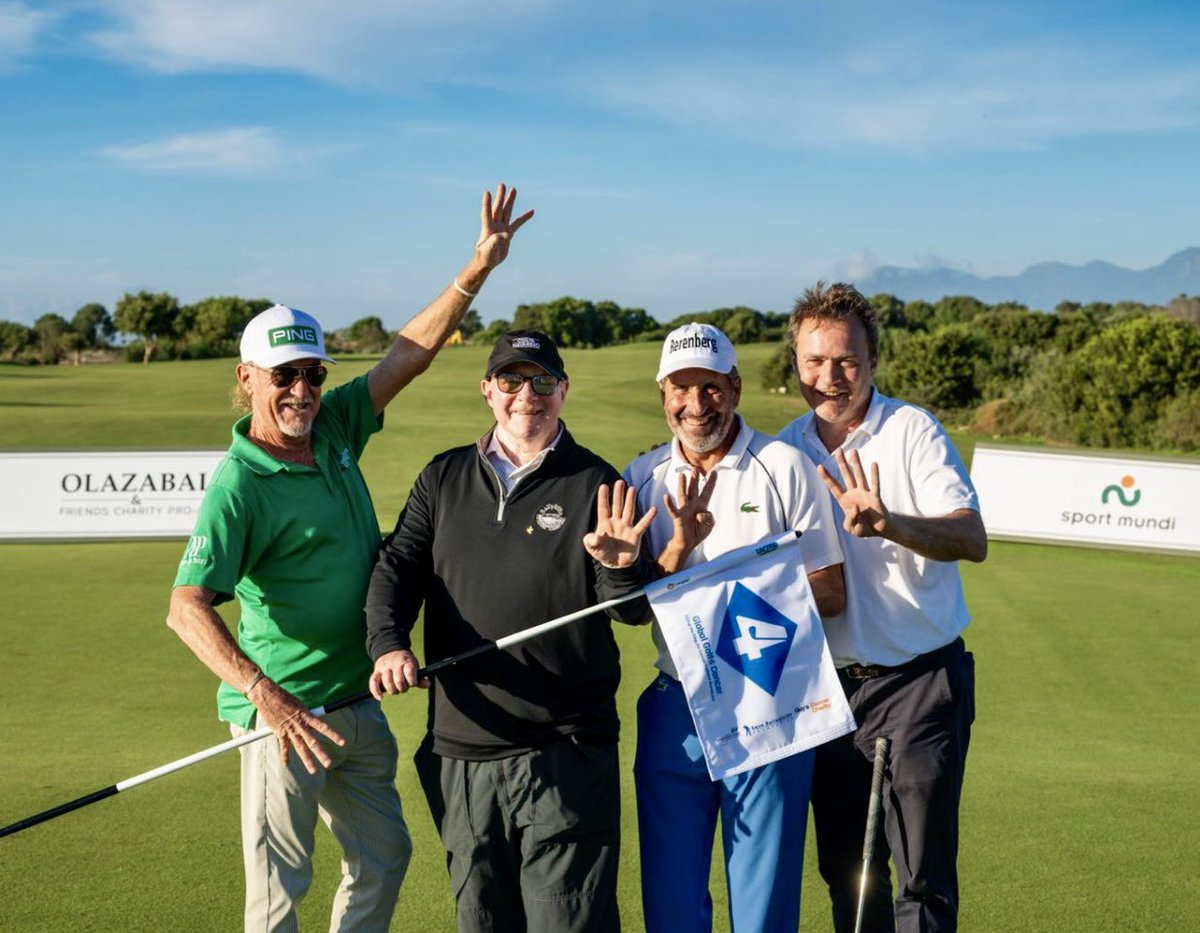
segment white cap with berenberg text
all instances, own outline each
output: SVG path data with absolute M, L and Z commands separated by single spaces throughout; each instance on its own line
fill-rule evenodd
M 270 368 L 302 359 L 315 358 L 334 363 L 326 354 L 322 328 L 315 318 L 305 312 L 282 305 L 276 305 L 256 315 L 247 325 L 240 340 L 240 355 L 242 363 L 253 363 L 261 367 Z
M 673 373 L 683 369 L 699 368 L 725 374 L 731 372 L 737 365 L 736 353 L 732 344 L 724 333 L 712 325 L 693 322 L 677 328 L 668 334 L 664 342 L 656 382 L 660 382 Z

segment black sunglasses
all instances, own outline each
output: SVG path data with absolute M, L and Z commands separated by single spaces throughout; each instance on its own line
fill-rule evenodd
M 314 388 L 318 388 L 322 386 L 328 375 L 328 369 L 320 363 L 305 367 L 300 367 L 289 365 L 282 365 L 266 369 L 270 374 L 272 384 L 278 388 L 287 388 L 292 386 L 298 378 L 303 378 L 308 385 Z M 266 367 L 256 367 L 262 369 Z
M 534 393 L 543 396 L 548 396 L 556 390 L 560 380 L 555 376 L 544 373 L 529 375 L 513 372 L 501 372 L 494 375 L 498 387 L 506 394 L 515 394 L 520 391 L 525 381 L 529 381 Z

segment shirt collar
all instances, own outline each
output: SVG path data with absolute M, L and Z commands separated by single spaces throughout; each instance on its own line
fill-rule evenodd
M 512 471 L 520 470 L 524 473 L 531 472 L 539 466 L 562 439 L 564 427 L 560 419 L 557 433 L 549 445 L 541 451 L 529 462 L 523 465 L 518 465 L 510 458 L 497 439 L 495 425 L 485 439 L 484 453 L 487 457 L 499 459 L 510 466 Z
M 867 439 L 878 433 L 883 421 L 886 398 L 872 385 L 872 396 L 862 422 L 855 428 L 849 432 L 841 447 L 848 448 L 859 438 Z M 818 431 L 818 420 L 811 412 L 803 425 L 803 433 L 807 444 L 812 451 L 819 452 L 822 458 L 831 457 L 833 452 L 826 449 Z
M 263 476 L 285 471 L 312 471 L 312 467 L 278 459 L 256 444 L 249 437 L 251 415 L 245 415 L 232 426 L 232 442 L 230 448 L 230 454 L 248 466 L 254 472 Z M 314 458 L 318 455 L 321 441 L 314 422 L 311 436 Z

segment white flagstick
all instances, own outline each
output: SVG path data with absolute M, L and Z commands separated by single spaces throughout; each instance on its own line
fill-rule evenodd
M 655 588 L 670 590 L 687 585 L 741 563 L 773 552 L 783 546 L 793 544 L 799 539 L 801 531 L 789 531 L 769 541 L 731 551 L 701 565 L 683 570 L 630 593 L 531 627 L 493 641 L 486 642 L 458 655 L 431 664 L 418 671 L 418 678 L 493 650 L 508 648 L 594 613 L 642 597 Z
M 269 728 L 263 727 L 209 748 L 145 772 L 11 824 L 0 829 L 0 838 L 6 836 L 115 795 L 122 791 L 139 785 L 241 746 L 261 740 L 272 733 Z M 313 715 L 319 716 L 347 706 L 369 697 L 367 692 L 312 710 Z
M 104 799 L 131 788 L 242 746 L 258 741 L 271 734 L 271 730 L 264 727 L 119 782 L 97 791 L 0 828 L 1 838 Z M 483 653 L 513 646 L 584 617 L 644 596 L 648 587 L 554 619 L 491 642 L 487 642 L 459 655 L 436 662 L 420 670 L 417 676 L 423 676 L 454 665 Z M 670 589 L 687 584 L 747 560 L 770 553 L 797 540 L 801 533 L 794 530 L 762 544 L 735 550 L 697 567 L 685 570 L 655 582 L 652 586 Z M 371 697 L 369 693 L 364 692 L 312 710 L 313 715 L 319 716 Z

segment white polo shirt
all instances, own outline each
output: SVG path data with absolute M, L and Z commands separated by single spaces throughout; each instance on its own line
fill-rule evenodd
M 739 416 L 737 437 L 731 450 L 712 470 L 718 474 L 709 508 L 714 517 L 714 528 L 686 560 L 687 567 L 699 564 L 732 550 L 793 529 L 802 531 L 799 545 L 808 573 L 843 562 L 830 498 L 808 460 L 793 447 L 749 427 Z M 668 447 L 660 447 L 634 460 L 624 471 L 624 480 L 636 490 L 639 515 L 655 505 L 659 510 L 647 533 L 652 555 L 657 555 L 673 534 L 673 521 L 663 505 L 664 492 L 677 497 L 679 475 L 690 475 L 692 468 L 683 455 L 678 439 Z M 651 631 L 658 650 L 657 668 L 678 680 L 678 676 L 655 620 Z
M 845 561 L 846 609 L 841 615 L 823 620 L 827 638 L 836 667 L 855 663 L 896 666 L 952 642 L 970 622 L 957 562 L 934 561 L 880 537 L 857 538 L 844 530 L 842 509 L 833 503 Z M 963 462 L 938 420 L 922 408 L 884 396 L 875 388 L 863 423 L 849 434 L 840 449 L 857 451 L 868 478 L 873 462 L 879 465 L 881 498 L 889 510 L 904 515 L 935 517 L 963 509 L 979 510 L 976 494 Z M 811 412 L 783 428 L 778 437 L 803 450 L 815 465 L 823 465 L 832 476 L 842 479 L 836 462 L 819 437 Z

